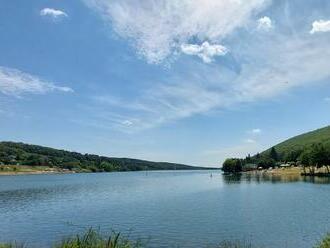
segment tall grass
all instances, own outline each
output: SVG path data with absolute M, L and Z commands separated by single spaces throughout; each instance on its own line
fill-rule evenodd
M 329 235 L 328 233 L 326 237 L 325 235 L 325 238 L 316 246 L 313 248 L 330 248 L 330 232 Z
M 25 245 L 16 243 L 15 241 L 14 243 L 0 244 L 0 248 L 25 248 Z
M 218 248 L 255 248 L 255 246 L 254 246 L 250 243 L 238 241 L 225 241 L 221 242 L 218 246 L 215 247 Z
M 137 242 L 132 242 L 127 239 L 123 237 L 118 233 L 113 232 L 110 236 L 106 238 L 97 231 L 90 228 L 85 234 L 81 235 L 77 235 L 73 237 L 67 239 L 53 246 L 55 248 L 137 248 L 142 246 Z
M 119 233 L 113 232 L 109 237 L 105 237 L 101 234 L 99 230 L 89 229 L 86 233 L 68 238 L 62 241 L 51 246 L 53 248 L 138 248 L 147 247 L 139 242 L 133 242 L 124 237 Z M 224 241 L 218 245 L 211 247 L 218 248 L 253 248 L 257 247 L 250 243 L 237 241 Z M 324 239 L 317 244 L 314 248 L 330 248 L 330 232 Z M 7 244 L 0 244 L 0 248 L 28 248 L 25 245 L 16 243 L 11 243 Z

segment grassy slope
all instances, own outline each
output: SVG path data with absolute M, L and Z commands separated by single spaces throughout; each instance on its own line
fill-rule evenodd
M 311 146 L 314 143 L 321 143 L 325 145 L 326 147 L 330 148 L 330 126 L 328 126 L 323 128 L 303 134 L 296 136 L 276 145 L 275 147 L 278 152 L 282 154 L 283 154 L 296 150 Z M 269 149 L 264 152 L 262 153 L 269 152 Z

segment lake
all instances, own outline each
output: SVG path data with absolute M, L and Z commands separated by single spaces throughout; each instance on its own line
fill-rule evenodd
M 65 236 L 81 232 L 92 226 L 98 228 L 107 233 L 114 230 L 124 233 L 134 240 L 139 238 L 150 247 L 209 247 L 224 240 L 243 240 L 267 247 L 309 248 L 326 233 L 330 231 L 330 179 L 313 179 L 296 177 L 288 178 L 246 175 L 240 177 L 224 176 L 218 171 L 155 171 L 153 172 L 129 172 L 86 174 L 0 176 L 0 241 L 18 240 L 35 247 L 44 247 L 57 240 L 61 240 Z

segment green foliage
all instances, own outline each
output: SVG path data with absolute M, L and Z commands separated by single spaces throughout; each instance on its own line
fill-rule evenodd
M 65 240 L 60 243 L 53 246 L 55 248 L 127 248 L 140 247 L 140 244 L 138 242 L 134 243 L 125 238 L 121 237 L 120 233 L 113 233 L 107 238 L 103 237 L 100 233 L 99 231 L 96 231 L 92 229 L 89 229 L 85 234 L 72 237 Z
M 322 144 L 326 150 L 330 151 L 330 126 L 323 128 L 310 132 L 296 136 L 285 141 L 273 147 L 277 150 L 279 158 L 278 159 L 282 161 L 292 162 L 297 160 L 301 153 L 315 144 Z M 261 155 L 264 155 L 270 152 L 270 148 L 269 150 L 264 151 Z
M 232 158 L 228 158 L 230 159 L 226 159 L 224 163 L 223 162 L 222 170 L 227 173 L 238 173 L 242 171 L 242 161 L 240 159 Z
M 125 158 L 117 158 L 101 156 L 89 154 L 83 154 L 34 145 L 12 142 L 0 142 L 0 164 L 9 165 L 15 165 L 40 166 L 57 167 L 74 171 L 106 172 L 119 171 L 159 170 L 169 170 L 176 169 L 180 170 L 189 169 L 203 169 L 202 167 L 196 167 L 180 164 L 161 162 L 153 162 L 141 160 Z
M 314 247 L 315 248 L 330 248 L 330 234 L 328 234 L 321 242 Z
M 0 248 L 25 248 L 25 245 L 16 243 L 15 241 L 14 243 L 0 244 Z
M 278 161 L 279 157 L 277 152 L 275 148 L 276 147 L 272 147 L 270 151 L 269 157 L 273 160 L 276 161 Z
M 256 246 L 254 246 L 250 243 L 238 241 L 225 241 L 221 243 L 216 247 L 219 248 L 252 248 Z
M 248 155 L 246 158 L 241 160 L 243 172 L 244 171 L 249 169 L 244 167 L 261 167 L 265 169 L 276 166 L 278 162 L 292 162 L 297 165 L 298 164 L 303 165 L 305 171 L 305 167 L 316 167 L 314 168 L 310 168 L 310 172 L 314 173 L 316 168 L 325 167 L 329 175 L 330 173 L 330 126 L 327 127 L 294 137 L 275 146 L 259 154 L 259 153 L 253 156 Z
M 101 234 L 99 230 L 95 230 L 91 228 L 81 235 L 79 234 L 68 238 L 51 246 L 53 248 L 137 248 L 148 247 L 145 245 L 138 241 L 133 242 L 128 239 L 124 237 L 119 233 L 114 232 L 109 236 L 105 236 Z M 211 247 L 222 248 L 251 248 L 256 247 L 251 242 L 233 241 L 224 241 L 217 245 Z M 313 247 L 315 248 L 330 248 L 330 234 L 327 234 L 318 244 Z M 27 246 L 13 242 L 15 243 L 0 244 L 0 248 L 26 248 Z
M 265 169 L 272 167 L 276 166 L 275 165 L 275 160 L 271 158 L 267 157 L 261 157 L 257 162 L 256 160 L 258 167 L 261 167 Z

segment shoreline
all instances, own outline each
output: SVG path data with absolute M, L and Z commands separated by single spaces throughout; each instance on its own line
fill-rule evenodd
M 83 170 L 79 171 L 65 169 L 46 167 L 47 166 L 42 166 L 10 165 L 0 165 L 0 177 L 3 176 L 27 175 L 36 175 L 57 174 L 70 174 L 91 173 L 110 173 L 112 172 L 103 171 L 95 172 L 87 170 Z M 194 170 L 219 170 L 221 169 L 213 168 L 198 169 L 200 168 Z M 134 172 L 135 170 L 130 171 L 111 171 L 114 172 Z M 183 169 L 181 170 L 172 170 L 175 171 L 184 171 L 187 169 Z M 165 170 L 149 170 L 152 171 L 167 171 Z M 136 170 L 137 171 L 136 172 L 140 171 L 141 172 L 142 170 Z
M 266 169 L 262 170 L 258 170 L 243 172 L 248 174 L 251 173 L 269 176 L 273 176 L 290 177 L 330 177 L 330 175 L 324 168 L 320 169 L 313 174 L 306 172 L 300 167 L 290 167 L 288 168 L 277 168 L 269 170 Z
M 38 175 L 55 174 L 74 174 L 77 172 L 73 172 L 55 171 L 25 171 L 15 172 L 10 171 L 6 172 L 0 172 L 0 177 L 3 176 L 7 176 L 24 175 Z
M 77 172 L 58 168 L 53 168 L 45 166 L 36 166 L 16 165 L 1 165 L 0 168 L 0 176 L 4 176 L 25 175 L 30 175 L 51 174 L 68 174 L 75 173 Z

